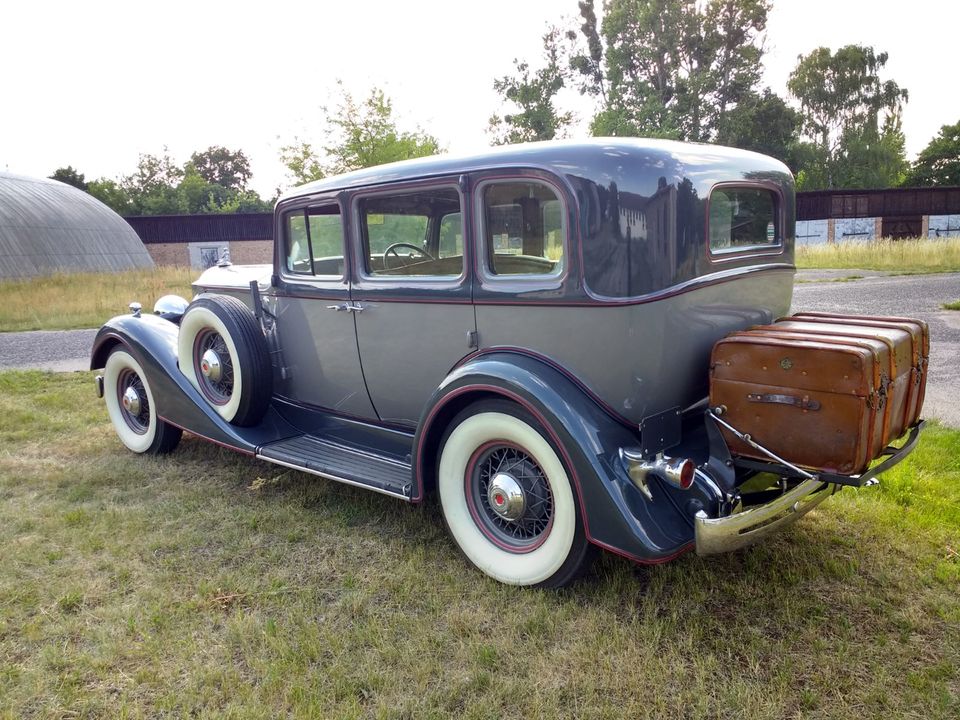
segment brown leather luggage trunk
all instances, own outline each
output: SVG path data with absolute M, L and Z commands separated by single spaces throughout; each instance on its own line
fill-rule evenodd
M 880 390 L 884 372 L 889 372 L 889 358 L 884 366 L 882 342 L 862 342 L 860 338 L 844 343 L 841 337 L 798 339 L 773 336 L 762 329 L 732 334 L 714 345 L 711 362 L 710 403 L 713 408 L 722 407 L 725 421 L 783 459 L 805 468 L 855 476 L 864 471 L 885 446 L 884 439 L 889 432 L 890 414 L 885 411 Z M 723 428 L 725 440 L 733 454 L 764 460 L 771 459 Z
M 784 332 L 792 332 L 857 341 L 864 340 L 874 340 L 887 346 L 889 358 L 883 371 L 883 383 L 878 387 L 891 420 L 888 435 L 885 442 L 895 439 L 914 423 L 916 397 L 914 364 L 912 360 L 910 335 L 902 328 L 884 327 L 874 328 L 860 325 L 835 322 L 813 322 L 787 318 L 767 327 Z
M 926 322 L 908 318 L 889 316 L 864 316 L 809 312 L 797 314 L 789 318 L 782 319 L 788 321 L 817 322 L 827 325 L 857 325 L 868 329 L 875 334 L 882 330 L 897 329 L 904 331 L 910 335 L 910 349 L 913 371 L 911 376 L 906 423 L 906 427 L 912 426 L 920 420 L 925 393 L 927 368 L 929 363 L 930 339 L 929 328 Z

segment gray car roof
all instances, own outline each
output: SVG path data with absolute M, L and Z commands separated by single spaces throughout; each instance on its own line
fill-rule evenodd
M 281 197 L 280 201 L 334 190 L 500 167 L 537 167 L 594 178 L 602 182 L 611 172 L 617 174 L 636 161 L 647 168 L 658 167 L 667 176 L 709 175 L 712 170 L 748 167 L 755 172 L 790 173 L 783 163 L 764 155 L 744 150 L 715 145 L 642 138 L 605 137 L 582 140 L 547 141 L 495 147 L 481 153 L 461 155 L 440 155 L 397 162 L 359 170 L 318 180 L 290 190 Z

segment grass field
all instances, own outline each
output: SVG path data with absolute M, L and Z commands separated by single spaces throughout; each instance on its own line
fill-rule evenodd
M 960 301 L 953 302 L 944 304 L 944 308 L 950 310 L 960 310 Z
M 129 302 L 138 300 L 149 313 L 158 298 L 166 294 L 178 294 L 188 299 L 193 295 L 189 284 L 200 274 L 194 269 L 173 267 L 159 267 L 149 270 L 139 270 L 116 273 L 92 273 L 62 274 L 24 280 L 0 280 L 0 331 L 49 330 L 99 327 L 108 318 L 127 312 Z
M 881 270 L 904 274 L 910 274 L 960 271 L 960 237 L 937 240 L 922 239 L 897 241 L 883 240 L 800 246 L 796 247 L 796 266 L 802 269 L 854 269 Z
M 0 717 L 150 717 L 603 718 L 851 718 L 882 717 L 957 718 L 960 705 L 960 433 L 934 427 L 909 461 L 890 472 L 878 488 L 843 492 L 766 546 L 708 560 L 688 555 L 669 565 L 643 568 L 606 554 L 587 579 L 563 593 L 520 590 L 496 584 L 469 567 L 446 537 L 436 507 L 418 507 L 261 463 L 189 438 L 165 460 L 135 456 L 120 448 L 87 374 L 2 373 L 0 385 Z

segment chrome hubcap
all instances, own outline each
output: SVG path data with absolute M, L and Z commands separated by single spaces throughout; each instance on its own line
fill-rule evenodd
M 140 414 L 141 410 L 141 402 L 140 397 L 136 390 L 131 386 L 125 389 L 121 398 L 121 402 L 124 409 L 131 415 L 136 416 Z
M 212 382 L 220 382 L 222 375 L 222 364 L 219 356 L 213 349 L 208 349 L 203 354 L 200 363 L 200 369 L 203 375 Z
M 489 483 L 487 495 L 488 501 L 492 510 L 505 520 L 512 521 L 519 519 L 523 515 L 526 505 L 525 494 L 521 485 L 512 475 L 500 471 Z

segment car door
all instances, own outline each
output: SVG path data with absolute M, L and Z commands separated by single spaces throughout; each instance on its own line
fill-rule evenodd
M 471 352 L 476 342 L 476 326 L 471 297 L 471 252 L 465 238 L 465 204 L 457 178 L 433 182 L 366 191 L 354 197 L 351 206 L 355 225 L 356 269 L 352 292 L 361 361 L 369 395 L 382 422 L 415 427 L 426 401 L 460 359 Z
M 280 352 L 281 377 L 278 395 L 298 403 L 366 419 L 375 419 L 376 415 L 365 387 L 357 348 L 355 324 L 350 310 L 349 255 L 345 247 L 346 234 L 340 206 L 335 197 L 295 203 L 281 209 L 279 216 L 277 311 L 277 330 Z

